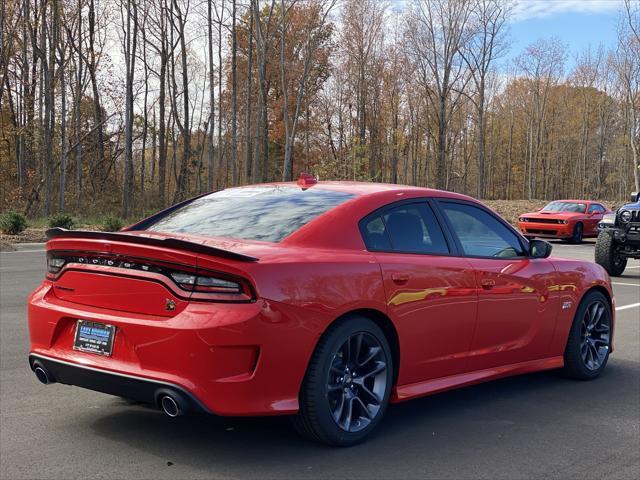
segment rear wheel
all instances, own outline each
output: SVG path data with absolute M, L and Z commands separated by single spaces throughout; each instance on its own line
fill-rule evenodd
M 595 261 L 604 268 L 612 276 L 621 276 L 625 269 L 627 264 L 627 258 L 621 255 L 616 251 L 614 237 L 606 231 L 602 231 L 598 236 L 595 248 Z
M 360 442 L 374 430 L 381 420 L 387 408 L 392 385 L 393 372 L 392 357 L 388 342 L 382 330 L 372 321 L 363 317 L 348 317 L 330 328 L 321 339 L 312 358 L 301 390 L 300 401 L 300 411 L 293 421 L 295 429 L 307 438 L 336 446 L 349 446 Z
M 588 380 L 598 377 L 605 367 L 609 356 L 612 334 L 612 317 L 611 306 L 607 298 L 599 291 L 590 291 L 582 300 L 577 310 L 569 335 L 564 355 L 565 366 L 563 371 L 570 377 L 584 380 Z

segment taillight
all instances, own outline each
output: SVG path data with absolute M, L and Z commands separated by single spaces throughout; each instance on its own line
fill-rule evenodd
M 47 256 L 47 273 L 53 275 L 57 275 L 65 264 L 66 260 L 62 258 Z
M 110 254 L 91 252 L 82 253 L 61 251 L 49 251 L 47 255 L 47 272 L 46 277 L 51 281 L 55 281 L 64 274 L 64 270 L 83 265 L 94 267 L 112 267 L 132 271 L 139 271 L 141 275 L 161 275 L 174 285 L 171 289 L 179 296 L 179 290 L 190 291 L 189 298 L 193 300 L 231 302 L 247 302 L 255 300 L 254 291 L 249 281 L 244 278 L 222 272 L 198 269 L 192 266 L 114 254 Z
M 186 290 L 209 293 L 242 293 L 243 289 L 241 284 L 233 281 L 216 277 L 196 275 L 175 272 L 171 274 L 172 279 L 182 288 Z

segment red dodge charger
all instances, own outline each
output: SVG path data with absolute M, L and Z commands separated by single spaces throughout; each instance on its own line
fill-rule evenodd
M 528 241 L 484 204 L 463 195 L 421 188 L 366 183 L 318 182 L 306 176 L 298 183 L 267 184 L 227 189 L 178 204 L 117 233 L 49 230 L 46 278 L 29 299 L 30 365 L 40 382 L 70 384 L 155 405 L 172 417 L 189 411 L 223 415 L 262 415 L 291 414 L 296 428 L 306 436 L 333 445 L 351 445 L 363 439 L 380 423 L 388 404 L 509 375 L 560 368 L 573 378 L 590 379 L 600 375 L 612 350 L 614 303 L 609 277 L 601 267 L 591 262 L 550 258 L 551 245 L 539 240 Z
M 598 237 L 598 223 L 602 220 L 603 215 L 611 211 L 601 203 L 581 200 L 558 200 L 549 203 L 544 208 L 537 212 L 527 213 L 521 215 L 518 220 L 518 227 L 526 236 L 533 237 L 559 238 L 579 244 L 584 237 Z

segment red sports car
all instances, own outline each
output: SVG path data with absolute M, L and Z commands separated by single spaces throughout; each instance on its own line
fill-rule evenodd
M 605 213 L 610 213 L 609 209 L 599 202 L 580 200 L 559 200 L 551 202 L 538 212 L 526 213 L 521 215 L 518 220 L 518 226 L 522 233 L 529 237 L 540 237 L 565 239 L 577 244 L 581 243 L 584 237 L 598 237 L 598 225 Z
M 309 437 L 333 445 L 351 445 L 363 439 L 379 424 L 388 404 L 509 375 L 560 368 L 573 377 L 590 380 L 602 373 L 611 351 L 615 308 L 609 277 L 601 267 L 591 262 L 549 258 L 551 246 L 542 240 L 529 241 L 477 200 L 456 193 L 393 185 L 313 181 L 305 177 L 301 183 L 266 184 L 227 189 L 178 204 L 117 233 L 49 230 L 46 278 L 29 299 L 30 365 L 40 382 L 71 384 L 156 405 L 171 417 L 190 411 L 224 415 L 293 415 L 295 428 Z

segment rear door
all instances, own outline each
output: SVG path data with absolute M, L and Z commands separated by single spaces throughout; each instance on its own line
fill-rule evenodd
M 487 209 L 469 202 L 441 200 L 437 203 L 461 253 L 474 268 L 478 294 L 478 322 L 472 343 L 468 368 L 472 371 L 537 359 L 545 357 L 553 335 L 558 307 L 558 298 L 549 294 L 554 288 L 555 270 L 550 260 L 529 258 L 526 254 L 526 246 L 520 236 L 501 219 Z
M 446 238 L 430 204 L 426 200 L 397 203 L 373 213 L 359 223 L 368 250 L 374 252 L 382 270 L 389 314 L 394 320 L 399 332 L 402 353 L 399 384 L 408 384 L 464 372 L 466 365 L 466 354 L 470 347 L 476 320 L 477 298 L 474 273 L 468 260 L 451 255 L 450 241 Z

